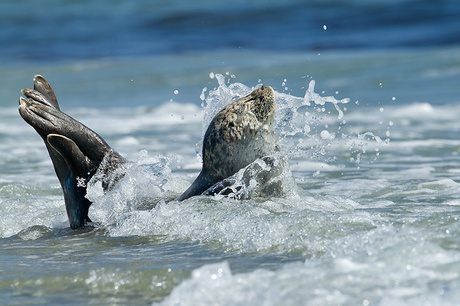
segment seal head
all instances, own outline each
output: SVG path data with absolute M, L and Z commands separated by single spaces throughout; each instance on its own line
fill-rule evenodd
M 273 127 L 275 108 L 274 90 L 268 86 L 262 86 L 248 95 L 229 104 L 220 111 L 212 120 L 204 136 L 202 153 L 203 161 L 202 171 L 193 183 L 177 200 L 183 200 L 195 195 L 199 195 L 215 184 L 231 176 L 257 159 L 267 156 L 274 152 L 276 144 L 276 138 Z

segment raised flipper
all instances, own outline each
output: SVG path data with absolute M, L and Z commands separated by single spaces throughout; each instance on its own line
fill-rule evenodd
M 270 197 L 292 197 L 296 196 L 295 186 L 296 186 L 289 168 L 287 158 L 278 155 L 264 157 L 256 160 L 244 168 L 240 169 L 237 173 L 217 183 L 201 194 L 204 195 L 218 195 L 243 200 L 258 197 L 266 198 Z
M 25 89 L 21 92 L 29 99 L 20 98 L 19 112 L 23 119 L 33 127 L 42 138 L 48 151 L 63 190 L 66 208 L 71 228 L 79 228 L 89 221 L 88 210 L 91 203 L 85 196 L 87 183 L 95 173 L 104 158 L 108 159 L 104 171 L 109 173 L 125 163 L 125 159 L 111 148 L 98 134 L 71 117 L 61 112 L 53 90 L 47 81 L 42 76 L 36 75 L 34 79 L 34 89 Z

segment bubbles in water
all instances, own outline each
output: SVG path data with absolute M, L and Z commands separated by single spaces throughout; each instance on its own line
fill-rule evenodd
M 320 135 L 322 139 L 329 139 L 331 135 L 330 134 L 327 130 L 323 130 Z

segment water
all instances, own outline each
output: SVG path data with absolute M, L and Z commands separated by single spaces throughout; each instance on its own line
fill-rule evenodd
M 1 2 L 0 67 L 3 76 L 0 88 L 0 290 L 1 304 L 170 304 L 363 305 L 456 305 L 460 296 L 460 212 L 459 129 L 460 34 L 458 1 L 400 1 L 313 1 L 263 1 L 222 3 L 210 1 L 194 2 L 193 6 L 177 1 L 136 2 L 8 1 Z M 276 130 L 296 182 L 289 199 L 256 199 L 245 201 L 198 196 L 181 203 L 161 201 L 162 197 L 185 190 L 200 171 L 199 144 L 207 122 L 228 98 L 241 95 L 261 83 L 275 88 L 277 100 Z M 63 110 L 101 134 L 111 146 L 134 163 L 126 178 L 110 193 L 102 197 L 95 187 L 88 196 L 96 200 L 89 213 L 96 227 L 70 231 L 59 184 L 41 138 L 18 116 L 17 105 L 21 88 L 32 86 L 32 77 L 40 72 L 52 85 Z M 146 201 L 160 201 L 155 209 L 146 206 Z

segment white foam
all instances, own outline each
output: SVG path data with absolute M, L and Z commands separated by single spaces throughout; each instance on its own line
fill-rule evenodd
M 0 200 L 0 237 L 8 237 L 16 234 L 23 230 L 35 225 L 40 225 L 51 228 L 59 228 L 68 227 L 68 221 L 65 212 L 64 202 L 61 196 L 47 196 L 38 190 L 31 190 L 27 187 L 23 186 L 17 186 L 17 196 L 10 198 L 5 198 L 6 193 L 5 190 L 0 190 L 3 196 Z M 36 231 L 32 231 L 23 235 L 22 239 L 30 239 L 39 238 L 40 234 Z M 24 202 L 20 194 L 26 194 L 30 200 Z
M 397 228 L 390 226 L 382 226 L 368 231 L 356 231 L 336 240 L 325 248 L 325 254 L 300 262 L 288 263 L 278 270 L 273 271 L 261 269 L 245 273 L 233 273 L 227 262 L 205 265 L 193 271 L 190 279 L 185 280 L 163 301 L 158 305 L 195 305 L 212 303 L 230 305 L 236 304 L 293 305 L 303 304 L 314 305 L 336 304 L 363 305 L 377 304 L 390 305 L 409 305 L 421 303 L 430 304 L 449 304 L 460 297 L 457 280 L 460 273 L 447 267 L 456 267 L 460 259 L 458 253 L 444 249 L 430 242 L 419 229 L 408 226 Z
M 231 199 L 215 197 L 195 197 L 183 202 L 169 202 L 159 201 L 155 209 L 138 210 L 129 206 L 126 200 L 121 203 L 109 195 L 110 200 L 106 207 L 96 201 L 90 217 L 95 221 L 107 226 L 107 232 L 109 236 L 157 235 L 166 241 L 172 241 L 185 239 L 219 246 L 228 251 L 255 252 L 271 252 L 282 253 L 296 250 L 310 254 L 320 252 L 324 246 L 318 236 L 323 237 L 325 232 L 331 232 L 331 227 L 337 227 L 337 213 L 355 209 L 357 203 L 346 199 L 332 197 L 317 199 L 309 197 L 296 200 L 255 200 L 239 202 Z M 372 218 L 363 213 L 355 213 L 354 221 L 373 224 Z M 101 215 L 95 213 L 102 210 Z

